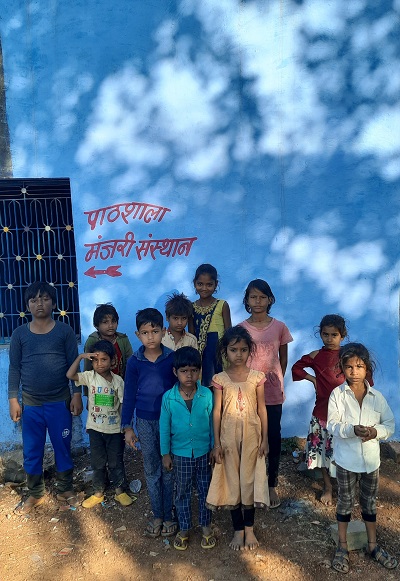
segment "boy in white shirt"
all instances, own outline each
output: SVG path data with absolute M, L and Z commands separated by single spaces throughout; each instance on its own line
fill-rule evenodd
M 361 343 L 349 343 L 340 349 L 339 360 L 340 366 L 345 376 L 346 382 L 332 391 L 328 407 L 327 429 L 333 436 L 333 446 L 337 475 L 338 491 L 337 514 L 339 543 L 332 564 L 332 568 L 342 573 L 349 572 L 349 553 L 347 547 L 347 530 L 354 504 L 356 483 L 359 479 L 361 513 L 366 527 L 368 542 L 368 555 L 387 569 L 397 568 L 397 561 L 376 543 L 376 499 L 379 482 L 380 451 L 379 440 L 389 438 L 394 432 L 394 416 L 383 395 L 369 384 L 365 376 L 372 373 L 375 367 L 366 348 Z

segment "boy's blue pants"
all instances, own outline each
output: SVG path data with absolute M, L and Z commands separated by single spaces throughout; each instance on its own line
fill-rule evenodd
M 29 476 L 42 475 L 43 471 L 43 458 L 47 431 L 54 450 L 56 467 L 58 473 L 70 473 L 70 480 L 72 486 L 72 474 L 73 464 L 71 454 L 72 424 L 72 416 L 69 407 L 69 401 L 46 403 L 40 406 L 23 405 L 22 425 L 24 468 L 28 476 L 28 488 L 29 486 Z M 66 474 L 62 474 L 60 479 L 64 482 Z

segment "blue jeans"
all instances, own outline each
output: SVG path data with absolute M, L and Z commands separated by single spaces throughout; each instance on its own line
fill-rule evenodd
M 144 472 L 154 518 L 161 519 L 165 522 L 173 520 L 173 484 L 174 486 L 173 472 L 166 471 L 162 464 L 162 460 L 160 449 L 159 420 L 147 420 L 140 418 L 136 418 L 136 424 L 138 435 L 143 456 Z

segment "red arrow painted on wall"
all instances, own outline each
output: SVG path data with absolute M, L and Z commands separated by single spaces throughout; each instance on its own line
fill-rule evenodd
M 121 265 L 117 265 L 119 266 L 109 266 L 107 269 L 103 270 L 96 270 L 95 266 L 93 266 L 84 273 L 87 276 L 91 276 L 89 277 L 95 278 L 100 275 L 107 275 L 113 277 L 123 276 L 122 275 L 122 273 L 117 269 L 121 269 Z

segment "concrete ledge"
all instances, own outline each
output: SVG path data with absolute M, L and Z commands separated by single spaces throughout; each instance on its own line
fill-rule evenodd
M 364 522 L 359 520 L 350 521 L 348 526 L 347 537 L 348 550 L 350 551 L 363 549 L 367 544 L 368 540 L 365 526 Z M 332 538 L 337 546 L 339 538 L 338 535 L 338 527 L 337 523 L 330 526 L 331 534 Z

